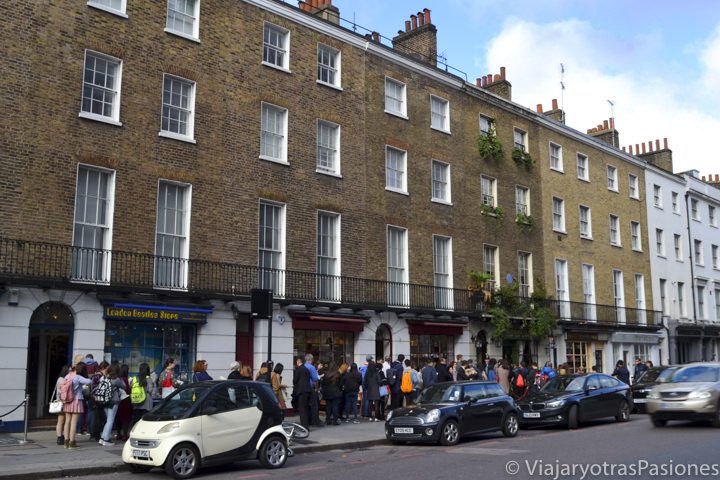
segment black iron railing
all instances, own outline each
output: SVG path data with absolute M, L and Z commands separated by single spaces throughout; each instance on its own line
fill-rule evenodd
M 559 320 L 569 320 L 587 322 L 594 322 L 599 324 L 612 325 L 620 325 L 639 326 L 637 325 L 658 326 L 662 324 L 662 311 L 657 311 L 623 307 L 566 301 L 550 300 L 549 305 Z

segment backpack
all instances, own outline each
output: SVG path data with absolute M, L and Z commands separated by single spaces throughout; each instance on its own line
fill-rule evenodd
M 139 405 L 144 403 L 146 398 L 146 394 L 144 386 L 140 384 L 138 377 L 134 377 L 132 380 L 131 395 L 131 403 L 134 405 Z
M 523 374 L 521 372 L 517 372 L 514 383 L 516 387 L 520 388 L 524 388 L 525 386 L 525 382 Z
M 411 393 L 413 390 L 413 384 L 412 380 L 411 373 L 410 371 L 406 371 L 403 373 L 400 390 L 404 393 Z
M 173 386 L 172 379 L 172 375 L 167 372 L 169 371 L 165 370 L 161 373 L 160 380 L 160 387 L 163 388 L 172 388 Z
M 397 378 L 397 374 L 393 367 L 390 367 L 387 371 L 386 375 L 387 385 L 391 387 L 395 385 Z
M 536 376 L 536 384 L 539 388 L 540 387 L 546 383 L 549 378 L 547 374 L 541 374 Z
M 64 403 L 72 403 L 75 399 L 75 395 L 73 381 L 73 376 L 69 376 L 71 377 L 66 377 L 59 387 L 59 396 L 60 400 Z
M 111 402 L 112 394 L 112 384 L 111 380 L 107 377 L 104 376 L 99 379 L 97 386 L 93 389 L 92 394 L 93 398 L 97 406 L 105 406 Z
M 488 372 L 487 377 L 489 381 L 497 381 L 496 371 L 494 369 L 490 369 Z

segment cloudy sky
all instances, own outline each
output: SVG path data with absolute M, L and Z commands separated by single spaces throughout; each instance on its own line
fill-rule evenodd
M 508 80 L 513 84 L 513 101 L 532 109 L 540 102 L 549 110 L 552 97 L 561 100 L 560 63 L 565 66 L 563 102 L 568 125 L 583 132 L 611 116 L 610 100 L 614 102 L 614 113 L 622 147 L 667 137 L 672 150 L 676 172 L 697 169 L 701 175 L 720 174 L 720 156 L 712 142 L 720 136 L 720 2 L 713 0 L 655 1 L 501 0 L 333 0 L 343 17 L 389 38 L 397 34 L 411 15 L 427 7 L 438 30 L 438 51 L 446 57 L 448 64 L 467 74 L 468 80 L 499 71 L 500 66 L 506 66 Z

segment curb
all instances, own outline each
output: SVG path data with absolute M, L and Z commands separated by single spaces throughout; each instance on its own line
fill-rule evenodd
M 368 447 L 386 444 L 389 442 L 384 438 L 378 438 L 378 439 L 348 442 L 333 444 L 323 444 L 303 446 L 299 446 L 291 447 L 296 455 L 304 453 L 312 453 L 335 450 L 364 448 Z

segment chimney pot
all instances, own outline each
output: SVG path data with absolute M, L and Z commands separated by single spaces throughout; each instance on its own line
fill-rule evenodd
M 558 103 L 557 99 L 552 99 L 552 108 L 553 110 L 557 110 L 558 108 Z
M 640 149 L 639 144 L 635 144 L 635 151 L 638 156 L 640 153 Z
M 372 32 L 372 37 L 375 42 L 380 43 L 379 33 L 377 32 Z
M 543 113 L 543 105 L 540 103 L 541 104 L 537 104 L 536 109 L 538 113 Z
M 418 12 L 417 15 L 418 21 L 418 25 L 419 27 L 424 25 L 424 16 L 422 12 Z
M 612 117 L 609 119 L 610 123 L 610 128 L 613 129 L 615 128 L 614 123 L 614 118 Z
M 481 87 L 482 85 L 482 78 L 476 78 L 476 85 L 477 87 Z
M 500 66 L 500 76 L 501 80 L 505 80 L 506 76 L 506 69 L 503 65 L 501 68 Z
M 656 151 L 659 151 L 660 149 L 660 140 L 658 139 L 656 139 Z
M 426 8 L 423 9 L 424 15 L 424 23 L 427 24 L 431 24 L 431 21 L 430 10 Z
M 487 84 L 490 85 L 488 84 L 492 83 L 492 79 L 493 77 L 492 73 L 489 73 L 487 76 Z
M 633 149 L 632 145 L 630 145 L 628 146 L 629 154 L 632 155 L 633 155 Z
M 609 124 L 608 120 L 604 120 L 603 123 L 603 129 L 605 130 L 609 129 Z
M 494 77 L 494 78 L 493 82 L 497 82 L 501 80 L 501 78 L 499 74 L 495 74 Z
M 411 24 L 410 20 L 406 20 L 405 23 L 405 30 L 406 32 L 410 31 L 411 25 Z
M 664 143 L 664 149 L 668 149 L 668 139 L 666 138 L 663 139 Z
M 652 153 L 653 151 L 653 146 L 652 141 L 649 141 L 648 144 L 648 152 Z
M 644 142 L 640 145 L 642 145 L 642 153 L 645 154 L 646 152 L 646 145 Z
M 592 133 L 592 129 L 587 129 L 587 134 L 588 134 Z
M 598 124 L 596 128 L 597 128 L 597 131 L 601 131 L 602 129 L 602 124 Z
M 715 180 L 716 182 L 720 182 L 720 174 L 716 174 L 715 176 Z
M 411 20 L 412 30 L 414 30 L 416 29 L 418 25 L 417 24 L 417 19 L 416 15 L 411 15 Z
M 626 152 L 626 148 L 624 145 L 622 148 L 623 153 L 624 152 Z
M 703 175 L 701 178 L 701 179 L 704 183 L 706 181 L 706 177 Z
M 313 8 L 317 8 L 319 5 L 319 0 L 311 0 L 311 5 Z

